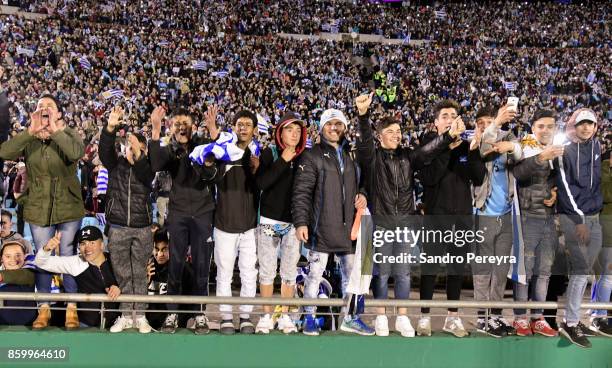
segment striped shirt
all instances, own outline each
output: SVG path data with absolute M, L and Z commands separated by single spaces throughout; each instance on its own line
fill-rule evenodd
M 108 187 L 108 170 L 105 168 L 101 168 L 98 173 L 96 181 L 98 195 L 105 194 L 106 194 Z

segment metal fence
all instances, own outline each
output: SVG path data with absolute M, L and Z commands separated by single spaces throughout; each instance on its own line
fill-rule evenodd
M 101 313 L 101 329 L 105 325 L 104 312 L 125 312 L 125 310 L 109 308 L 109 303 L 165 303 L 199 305 L 203 312 L 203 305 L 217 305 L 221 304 L 262 306 L 264 305 L 296 307 L 310 306 L 325 307 L 346 307 L 347 301 L 338 298 L 327 299 L 284 298 L 276 297 L 265 298 L 261 297 L 250 298 L 242 297 L 194 296 L 162 295 L 120 295 L 116 300 L 111 300 L 106 294 L 34 293 L 7 292 L 0 294 L 0 308 L 21 309 L 33 309 L 37 307 L 4 306 L 4 301 L 62 302 L 72 303 L 79 302 L 94 302 L 101 303 L 100 308 L 90 309 L 81 308 L 79 310 L 96 311 Z M 453 300 L 425 300 L 365 299 L 365 307 L 376 307 L 393 308 L 393 312 L 388 314 L 394 315 L 397 308 L 451 308 L 474 309 L 488 309 L 494 308 L 505 309 L 565 309 L 565 302 L 529 302 L 495 301 Z M 612 310 L 612 303 L 598 303 L 586 302 L 581 304 L 581 309 L 585 310 L 590 309 Z M 196 310 L 163 310 L 154 309 L 143 311 L 137 310 L 129 312 L 196 313 Z M 459 314 L 463 316 L 474 316 L 474 314 Z M 66 309 L 53 307 L 50 309 Z
M 161 303 L 184 304 L 204 304 L 253 305 L 315 306 L 323 306 L 342 307 L 346 305 L 346 301 L 338 298 L 326 299 L 288 298 L 272 297 L 268 298 L 260 297 L 249 298 L 243 297 L 195 296 L 161 295 L 133 295 L 123 294 L 113 301 L 105 294 L 52 293 L 33 293 L 7 292 L 0 294 L 0 302 L 7 300 L 56 302 L 60 301 L 71 302 L 93 302 L 108 303 L 112 302 L 129 303 Z M 565 303 L 559 302 L 525 302 L 501 301 L 445 300 L 429 300 L 365 299 L 365 307 L 384 307 L 411 308 L 415 307 L 440 308 L 470 308 L 474 309 L 490 308 L 565 309 Z M 597 309 L 612 310 L 612 303 L 594 303 L 588 302 L 582 304 L 581 309 Z

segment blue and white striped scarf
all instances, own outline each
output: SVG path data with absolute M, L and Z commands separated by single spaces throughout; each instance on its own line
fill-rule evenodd
M 214 142 L 207 144 L 197 146 L 189 156 L 192 162 L 203 165 L 207 156 L 212 155 L 218 160 L 226 162 L 230 162 L 238 160 L 243 157 L 245 151 L 237 146 L 237 137 L 235 133 L 221 132 L 219 138 Z M 254 139 L 249 143 L 248 147 L 253 155 L 258 157 L 260 154 L 260 147 L 258 142 Z

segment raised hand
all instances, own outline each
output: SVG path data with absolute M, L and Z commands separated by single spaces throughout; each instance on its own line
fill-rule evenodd
M 123 118 L 124 114 L 124 112 L 123 108 L 119 106 L 115 106 L 111 111 L 109 115 L 107 127 L 107 130 L 112 133 L 121 122 Z
M 471 142 L 470 143 L 470 151 L 472 151 L 478 149 L 480 146 L 482 135 L 481 131 L 477 126 L 474 132 L 474 136 Z
M 219 130 L 216 124 L 217 117 L 219 110 L 218 105 L 209 105 L 206 112 L 205 117 L 205 123 L 210 135 L 211 139 L 216 139 L 219 133 Z
M 48 126 L 47 130 L 48 130 L 50 134 L 54 134 L 55 132 L 60 131 L 64 129 L 64 125 L 62 124 L 57 124 L 60 122 L 61 118 L 61 113 L 55 111 L 50 109 L 47 109 L 48 117 Z
M 494 122 L 498 128 L 502 126 L 506 123 L 511 121 L 517 116 L 517 112 L 514 108 L 514 106 L 511 107 L 510 105 L 505 105 L 499 109 L 496 117 L 494 121 Z
M 369 94 L 365 94 L 358 96 L 355 100 L 356 106 L 358 110 L 359 115 L 365 115 L 367 112 L 371 104 L 374 93 L 373 92 Z
M 35 136 L 47 127 L 43 122 L 42 117 L 42 110 L 38 110 L 30 114 L 30 124 L 28 128 L 28 133 L 33 136 Z
M 58 249 L 60 245 L 61 239 L 61 232 L 57 231 L 56 230 L 55 236 L 48 241 L 44 248 L 45 251 L 51 252 Z
M 147 275 L 148 283 L 152 282 L 151 281 L 151 279 L 155 274 L 155 266 L 152 260 L 149 260 L 148 264 L 147 265 Z
M 466 129 L 465 125 L 460 116 L 457 116 L 453 121 L 451 124 L 450 131 L 449 129 L 449 134 L 452 138 L 456 138 L 460 136 Z
M 162 119 L 166 116 L 166 109 L 162 106 L 157 106 L 153 111 L 150 118 L 152 125 L 152 140 L 159 140 L 161 132 Z

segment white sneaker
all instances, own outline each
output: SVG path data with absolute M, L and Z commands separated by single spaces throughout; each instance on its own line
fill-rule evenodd
M 286 314 L 282 314 L 278 320 L 277 321 L 277 329 L 281 331 L 286 334 L 294 333 L 298 332 L 297 328 L 290 316 Z
M 411 324 L 410 320 L 407 316 L 401 315 L 397 316 L 395 324 L 395 330 L 399 332 L 404 337 L 414 337 L 415 335 L 415 330 Z
M 128 317 L 124 317 L 124 315 L 120 316 L 116 319 L 114 324 L 110 327 L 110 332 L 112 333 L 116 333 L 121 332 L 125 329 L 129 329 L 133 327 L 133 322 L 132 318 Z
M 274 323 L 270 315 L 271 314 L 266 314 L 259 318 L 260 319 L 256 326 L 255 333 L 260 333 L 267 334 L 272 330 L 274 329 Z
M 443 331 L 454 335 L 454 336 L 459 338 L 468 336 L 469 334 L 465 329 L 460 318 L 453 316 L 447 316 L 445 320 L 445 325 L 444 323 Z
M 387 316 L 383 315 L 378 315 L 375 320 L 375 327 L 374 325 L 376 335 L 379 336 L 388 336 L 389 334 L 388 320 Z
M 139 333 L 143 333 L 144 334 L 149 333 L 152 331 L 152 327 L 149 325 L 148 321 L 145 316 L 141 316 L 136 319 L 135 323 L 135 327 L 139 330 Z
M 422 316 L 419 321 L 418 323 L 416 332 L 418 336 L 431 336 L 431 318 L 428 316 Z

